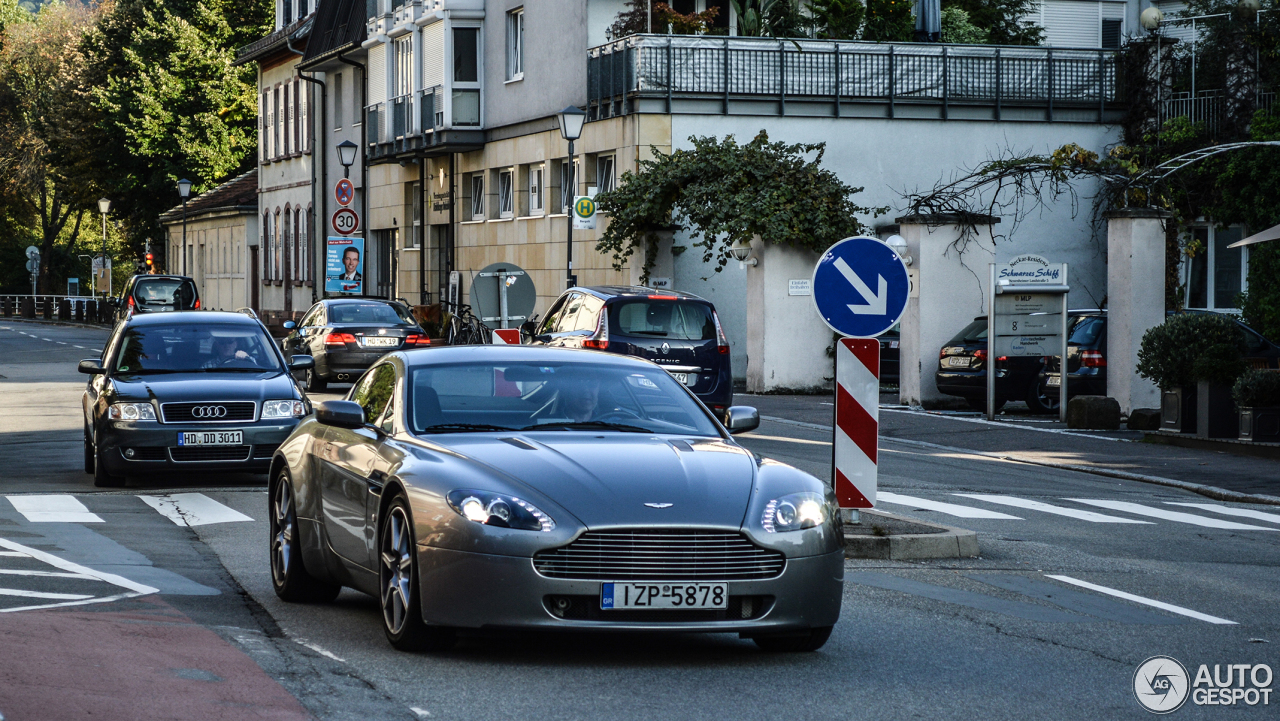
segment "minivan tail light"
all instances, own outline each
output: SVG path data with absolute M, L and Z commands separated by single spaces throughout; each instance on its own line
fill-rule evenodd
M 729 344 L 716 311 L 712 310 L 712 314 L 717 336 L 718 350 L 719 354 L 729 354 L 730 350 Z
M 356 343 L 355 339 L 353 335 L 346 333 L 331 332 L 325 337 L 324 346 L 344 346 L 348 343 Z
M 587 339 L 583 341 L 583 347 L 590 349 L 607 350 L 609 342 L 608 323 L 608 310 L 607 307 L 600 311 L 595 332 Z
M 198 298 L 194 304 L 194 309 L 198 309 L 197 310 L 201 308 L 201 302 Z
M 1081 360 L 1084 367 L 1098 368 L 1107 366 L 1106 360 L 1102 352 L 1098 350 L 1083 350 L 1081 353 Z
M 652 294 L 648 296 L 649 299 L 662 300 L 678 300 L 678 297 L 673 295 L 654 295 Z

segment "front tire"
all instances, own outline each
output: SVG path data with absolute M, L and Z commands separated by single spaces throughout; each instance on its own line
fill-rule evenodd
M 456 635 L 454 629 L 427 625 L 422 616 L 415 543 L 410 512 L 405 497 L 399 494 L 389 505 L 379 532 L 379 557 L 381 602 L 385 633 L 392 646 L 401 651 L 446 651 L 456 643 Z
M 94 449 L 87 424 L 84 429 L 84 473 L 92 475 L 95 473 L 95 469 L 96 465 Z
M 112 475 L 107 469 L 100 452 L 95 452 L 93 468 L 94 483 L 95 487 L 115 488 L 123 487 L 127 484 L 125 476 L 120 476 Z
M 282 469 L 272 490 L 270 506 L 270 558 L 273 587 L 278 597 L 287 602 L 304 603 L 326 603 L 336 598 L 341 589 L 340 585 L 325 582 L 315 578 L 308 573 L 302 560 L 292 482 L 287 470 Z
M 779 636 L 757 636 L 752 639 L 762 651 L 773 653 L 813 652 L 821 648 L 828 640 L 833 630 L 833 626 L 810 628 L 806 634 Z
M 319 393 L 325 391 L 327 387 L 327 383 L 313 368 L 306 370 L 306 391 Z

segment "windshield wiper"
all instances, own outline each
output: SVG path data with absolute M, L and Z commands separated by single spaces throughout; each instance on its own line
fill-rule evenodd
M 190 372 L 190 371 L 167 369 L 152 369 L 138 368 L 140 369 L 116 370 L 114 374 L 121 375 L 163 374 L 170 374 Z
M 632 425 L 599 421 L 588 421 L 584 422 L 551 422 L 529 426 L 518 430 L 529 431 L 544 430 L 560 428 L 568 430 L 613 430 L 622 432 L 645 433 L 654 433 L 652 429 Z
M 489 424 L 455 423 L 447 423 L 429 426 L 418 431 L 420 433 L 438 433 L 457 432 L 480 431 L 511 431 L 516 429 L 507 427 Z

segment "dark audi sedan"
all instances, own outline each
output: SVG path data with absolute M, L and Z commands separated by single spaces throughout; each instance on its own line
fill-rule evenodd
M 722 416 L 732 403 L 732 378 L 729 345 L 713 305 L 696 295 L 676 291 L 624 286 L 574 287 L 557 299 L 533 333 L 533 344 L 598 350 L 643 358 L 661 366 L 688 388 L 717 416 Z
M 986 411 L 987 370 L 992 364 L 987 351 L 987 316 L 978 316 L 943 347 L 939 351 L 939 365 L 934 375 L 938 391 L 963 398 L 972 409 Z M 995 411 L 999 411 L 1009 401 L 1025 400 L 1032 412 L 1049 413 L 1053 408 L 1045 404 L 1045 396 L 1040 385 L 1039 376 L 1044 360 L 1040 357 L 1011 357 L 1001 356 L 994 359 L 996 371 L 995 390 L 996 394 Z
M 83 398 L 85 472 L 93 474 L 96 487 L 123 486 L 127 477 L 187 471 L 267 472 L 273 452 L 311 409 L 289 371 L 310 368 L 311 358 L 298 355 L 289 366 L 260 322 L 245 315 L 223 312 L 179 312 L 135 316 L 117 325 L 100 359 L 81 360 L 78 370 L 92 376 Z
M 325 390 L 329 382 L 353 382 L 387 352 L 429 346 L 430 339 L 406 306 L 400 303 L 368 298 L 326 299 L 317 303 L 305 314 L 299 323 L 286 322 L 283 327 L 290 332 L 281 343 L 286 356 L 304 355 L 314 357 L 314 366 L 305 372 L 307 391 L 318 392 Z
M 201 303 L 195 281 L 189 277 L 177 275 L 153 275 L 142 274 L 134 276 L 127 281 L 119 298 L 115 300 L 115 322 L 127 320 L 137 314 L 191 310 L 200 310 Z

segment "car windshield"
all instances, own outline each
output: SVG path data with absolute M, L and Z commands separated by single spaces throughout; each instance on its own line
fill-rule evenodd
M 1068 331 L 1068 344 L 1073 345 L 1087 346 L 1096 343 L 1105 328 L 1105 319 L 1095 316 L 1078 316 L 1071 319 L 1071 325 Z
M 197 372 L 248 372 L 279 371 L 281 367 L 270 340 L 259 327 L 243 324 L 190 324 L 135 326 L 124 330 L 113 368 L 114 372 L 131 374 Z
M 331 323 L 375 324 L 392 325 L 412 325 L 417 323 L 406 309 L 398 305 L 382 303 L 338 303 L 330 306 L 329 311 L 329 319 Z
M 611 308 L 616 332 L 621 335 L 651 337 L 680 340 L 715 340 L 716 330 L 710 307 L 702 303 L 663 299 L 637 299 L 617 303 Z
M 133 295 L 136 301 L 142 304 L 149 305 L 171 306 L 180 310 L 188 310 L 193 308 L 196 296 L 194 285 L 191 281 L 178 279 L 156 279 L 139 281 L 135 287 Z
M 701 405 L 662 369 L 600 363 L 509 363 L 505 362 L 430 366 L 414 369 L 409 390 L 413 432 L 423 434 L 469 431 L 611 431 L 716 436 L 720 433 Z

